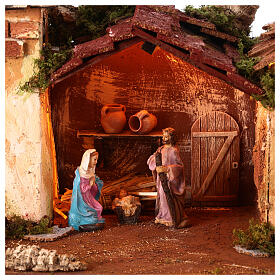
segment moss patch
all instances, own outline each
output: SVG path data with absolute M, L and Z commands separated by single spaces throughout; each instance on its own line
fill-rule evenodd
M 70 58 L 72 54 L 72 50 L 68 48 L 61 49 L 60 51 L 53 51 L 50 44 L 45 44 L 43 48 L 40 52 L 41 57 L 37 59 L 34 59 L 34 67 L 35 71 L 30 79 L 22 85 L 20 85 L 19 89 L 18 94 L 25 92 L 30 92 L 32 93 L 38 89 L 45 90 L 49 86 L 50 82 L 51 74 L 59 68 Z
M 240 229 L 234 229 L 233 231 L 234 245 L 240 245 L 240 246 L 250 250 L 257 249 L 262 250 L 260 251 L 266 252 L 273 256 L 275 255 L 275 229 L 271 224 L 267 223 L 258 223 L 253 219 L 249 219 L 249 225 L 248 229 L 244 231 Z
M 19 239 L 23 237 L 25 235 L 31 234 L 31 235 L 48 233 L 52 233 L 53 229 L 50 226 L 50 219 L 46 216 L 41 219 L 38 223 L 30 221 L 31 220 L 25 220 L 20 217 L 21 216 L 14 216 L 5 220 L 5 234 L 7 239 Z

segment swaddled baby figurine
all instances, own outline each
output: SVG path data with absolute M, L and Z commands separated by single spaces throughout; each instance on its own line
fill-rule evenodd
M 141 204 L 138 197 L 132 196 L 133 195 L 128 195 L 127 191 L 125 189 L 121 188 L 119 192 L 118 197 L 115 198 L 112 204 L 112 209 L 115 210 L 117 206 L 118 207 L 121 207 L 123 211 L 125 216 L 132 216 L 134 215 L 136 211 L 138 206 L 141 206 Z

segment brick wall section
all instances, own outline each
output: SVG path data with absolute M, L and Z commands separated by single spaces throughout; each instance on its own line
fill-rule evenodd
M 8 57 L 18 58 L 23 56 L 24 55 L 23 48 L 23 41 L 14 39 L 6 39 L 5 42 L 5 56 Z
M 38 39 L 39 37 L 39 24 L 36 22 L 11 22 L 10 24 L 11 36 L 12 38 L 25 39 Z
M 23 49 L 24 41 L 22 40 L 33 39 L 38 39 L 39 37 L 39 24 L 38 22 L 30 21 L 31 22 L 26 21 L 10 22 L 7 20 L 5 20 L 5 56 L 8 57 L 18 58 L 24 56 L 24 47 Z
M 5 21 L 5 38 L 8 38 L 9 36 L 9 23 L 6 19 Z

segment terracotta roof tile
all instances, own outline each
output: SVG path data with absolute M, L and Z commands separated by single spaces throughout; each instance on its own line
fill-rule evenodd
M 179 19 L 179 21 L 186 22 L 190 24 L 206 28 L 215 30 L 216 28 L 214 24 L 208 21 L 194 18 L 186 15 L 186 14 L 180 11 L 177 11 L 177 15 Z
M 179 21 L 175 19 L 172 15 L 165 13 L 161 11 L 157 11 L 153 9 L 151 9 L 145 6 L 137 6 L 135 12 L 133 19 L 133 26 L 136 26 L 141 28 L 168 36 L 171 36 L 174 31 L 179 30 L 180 30 L 180 26 Z
M 275 29 L 273 30 L 271 30 L 267 32 L 261 34 L 260 37 L 261 41 L 262 39 L 271 38 L 275 38 Z
M 167 36 L 162 34 L 158 34 L 157 37 L 158 39 L 168 43 L 179 47 L 189 51 L 201 52 L 203 51 L 202 47 L 206 46 L 202 39 L 197 36 L 193 36 L 189 35 L 184 32 L 180 31 L 174 31 L 171 36 Z
M 262 27 L 263 30 L 273 30 L 274 29 L 275 31 L 275 22 L 267 24 Z
M 77 58 L 73 58 L 66 63 L 54 73 L 53 74 L 51 78 L 51 80 L 55 80 L 67 73 L 76 68 L 82 64 L 83 64 L 83 60 L 81 58 L 75 57 Z
M 251 57 L 260 57 L 261 60 L 253 67 L 256 71 L 261 69 L 265 67 L 274 62 L 275 62 L 275 23 L 271 23 L 273 24 L 268 24 L 263 27 L 263 29 L 268 31 L 261 34 L 260 38 L 260 42 L 254 45 L 254 47 L 247 54 Z
M 240 39 L 234 36 L 230 35 L 229 35 L 225 33 L 217 31 L 218 30 L 212 30 L 207 28 L 203 28 L 202 27 L 201 32 L 207 34 L 220 38 L 224 39 L 231 42 L 236 42 Z
M 229 57 L 235 62 L 238 62 L 236 61 L 240 60 L 240 55 L 236 48 L 235 48 L 231 45 L 227 43 L 226 42 L 223 46 L 224 50 L 225 50 L 225 54 Z
M 165 7 L 161 6 L 137 6 L 133 17 L 122 21 L 115 25 L 107 28 L 107 35 L 88 42 L 81 44 L 75 46 L 73 58 L 53 74 L 52 81 L 58 78 L 62 79 L 70 72 L 81 71 L 83 65 L 89 65 L 93 59 L 102 59 L 103 56 L 108 56 L 119 48 L 121 43 L 125 43 L 124 48 L 129 46 L 136 39 L 148 41 L 164 49 L 210 74 L 223 80 L 237 88 L 249 94 L 261 94 L 262 90 L 237 73 L 232 61 L 238 59 L 239 55 L 237 51 L 230 43 L 239 40 L 237 38 L 215 30 L 215 26 L 211 23 L 186 16 L 182 12 L 177 10 L 172 6 Z M 209 37 L 207 34 L 226 40 L 224 44 L 215 48 L 215 39 L 209 44 Z M 260 61 L 261 65 L 269 63 L 269 58 L 274 58 L 274 54 L 270 53 L 266 60 Z M 188 24 L 196 25 L 197 34 L 194 34 L 193 29 L 188 30 Z M 180 21 L 189 23 L 181 27 Z M 265 50 L 270 49 L 266 44 Z M 273 30 L 268 28 L 268 33 Z M 260 51 L 255 48 L 255 52 Z M 87 57 L 87 62 L 84 61 Z M 103 54 L 100 56 L 96 55 Z
M 231 81 L 233 86 L 243 91 L 244 92 L 252 94 L 259 95 L 263 94 L 263 90 L 258 87 L 249 81 L 245 78 L 235 73 L 228 72 L 227 75 L 228 77 Z
M 273 39 L 262 41 L 254 46 L 248 53 L 248 55 L 252 57 L 265 55 L 267 52 L 271 52 L 271 50 L 275 50 L 275 40 L 273 37 Z
M 206 45 L 203 49 L 203 51 L 199 56 L 195 55 L 194 57 L 191 53 L 191 58 L 197 59 L 201 62 L 214 67 L 220 69 L 224 71 L 236 72 L 236 68 L 233 66 L 231 58 L 221 52 L 210 47 Z
M 145 6 L 156 11 L 164 12 L 167 13 L 172 14 L 176 14 L 178 10 L 176 8 L 175 10 L 175 5 L 147 5 Z
M 91 41 L 81 44 L 75 46 L 74 51 L 74 57 L 85 58 L 98 54 L 114 50 L 114 45 L 112 40 L 110 36 L 108 34 L 106 35 Z
M 265 67 L 274 62 L 275 62 L 275 51 L 272 51 L 272 52 L 265 55 L 260 61 L 260 62 L 255 65 L 254 68 L 256 71 L 261 69 Z
M 113 42 L 121 41 L 124 40 L 129 39 L 134 37 L 134 36 L 131 31 L 132 31 L 132 18 L 130 18 L 117 24 L 107 28 L 106 31 Z

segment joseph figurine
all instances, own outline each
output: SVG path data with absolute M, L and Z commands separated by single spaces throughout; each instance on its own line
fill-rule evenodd
M 163 129 L 163 146 L 159 147 L 155 153 L 149 157 L 147 163 L 156 181 L 157 190 L 156 213 L 155 223 L 159 223 L 168 226 L 172 226 L 176 228 L 182 228 L 190 226 L 190 222 L 185 212 L 185 194 L 186 190 L 185 185 L 184 168 L 183 163 L 180 157 L 178 149 L 176 145 L 176 140 L 175 129 L 168 127 L 170 128 Z M 161 165 L 157 165 L 157 156 L 161 156 Z

